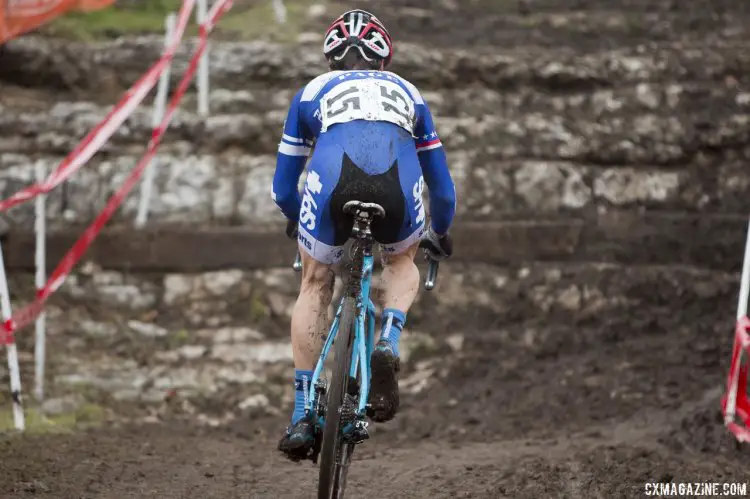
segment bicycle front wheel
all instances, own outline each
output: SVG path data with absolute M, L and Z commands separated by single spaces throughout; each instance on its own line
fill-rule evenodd
M 347 392 L 353 347 L 356 316 L 356 305 L 353 297 L 346 297 L 343 302 L 339 328 L 335 342 L 335 361 L 328 392 L 325 416 L 325 425 L 320 460 L 318 499 L 340 499 L 345 481 L 346 465 L 352 449 L 342 439 L 342 418 L 341 409 Z

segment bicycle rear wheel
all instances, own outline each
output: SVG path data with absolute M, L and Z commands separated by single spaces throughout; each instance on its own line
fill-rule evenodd
M 342 440 L 342 415 L 340 411 L 347 393 L 354 339 L 354 333 L 356 317 L 356 305 L 353 297 L 346 297 L 343 302 L 339 328 L 335 342 L 335 361 L 328 392 L 325 416 L 325 425 L 320 460 L 318 499 L 338 499 L 345 483 L 347 469 L 346 465 L 354 446 Z

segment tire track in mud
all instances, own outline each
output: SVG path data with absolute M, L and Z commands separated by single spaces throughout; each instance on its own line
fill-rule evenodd
M 658 440 L 688 414 L 716 400 L 720 390 L 710 389 L 673 411 L 647 411 L 619 423 L 603 424 L 583 432 L 554 439 L 528 438 L 462 445 L 437 440 L 393 449 L 375 433 L 370 443 L 364 445 L 352 464 L 349 483 L 350 492 L 362 496 L 377 491 L 378 497 L 446 498 L 451 497 L 529 497 L 546 492 L 562 497 L 631 497 L 647 482 L 670 476 L 675 480 L 715 480 L 715 466 L 725 467 L 721 475 L 741 480 L 745 469 L 722 459 L 694 463 L 683 457 L 671 455 Z M 145 427 L 53 438 L 45 443 L 67 455 L 61 459 L 40 458 L 29 466 L 10 469 L 5 461 L 1 491 L 11 498 L 44 497 L 122 498 L 233 497 L 312 497 L 318 468 L 309 464 L 296 465 L 288 463 L 276 454 L 270 433 L 248 440 L 225 430 Z M 23 460 L 43 452 L 35 441 L 29 441 L 35 452 L 18 439 L 4 441 L 1 446 Z M 634 473 L 632 465 L 622 477 L 623 465 L 639 464 Z M 12 484 L 7 480 L 20 472 L 22 479 Z

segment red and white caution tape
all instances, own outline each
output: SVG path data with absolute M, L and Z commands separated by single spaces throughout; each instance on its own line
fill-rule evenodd
M 743 364 L 743 356 L 746 360 L 750 349 L 750 319 L 743 317 L 737 323 L 729 373 L 727 379 L 727 390 L 722 398 L 722 408 L 726 426 L 739 442 L 750 442 L 750 401 L 747 394 L 748 372 L 747 359 Z M 739 417 L 739 423 L 735 419 Z
M 28 201 L 42 194 L 47 194 L 74 174 L 95 154 L 104 146 L 114 133 L 135 110 L 159 80 L 161 74 L 170 64 L 179 45 L 195 5 L 196 0 L 184 0 L 178 16 L 177 25 L 172 42 L 158 61 L 128 90 L 120 101 L 106 117 L 94 128 L 41 184 L 37 183 L 23 190 L 0 202 L 0 212 L 4 212 L 13 207 Z
M 747 315 L 750 292 L 750 222 L 748 227 L 743 264 L 737 310 L 737 320 L 732 355 L 729 372 L 727 379 L 727 388 L 722 400 L 722 408 L 725 424 L 739 442 L 750 442 L 750 402 L 747 391 L 748 375 L 748 355 L 750 355 L 750 320 Z M 740 418 L 742 425 L 735 422 L 736 416 Z
M 105 207 L 63 258 L 33 302 L 17 312 L 3 325 L 1 339 L 6 343 L 12 343 L 14 332 L 30 324 L 41 312 L 47 299 L 59 288 L 109 220 L 138 181 L 153 157 L 168 126 L 171 121 L 182 98 L 186 92 L 197 69 L 200 58 L 205 50 L 209 35 L 222 15 L 232 7 L 232 0 L 219 0 L 212 8 L 205 23 L 201 25 L 199 44 L 168 106 L 166 113 L 158 127 L 154 130 L 146 152 L 122 185 L 108 201 Z

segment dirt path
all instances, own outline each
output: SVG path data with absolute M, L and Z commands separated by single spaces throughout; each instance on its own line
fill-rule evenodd
M 668 442 L 670 432 L 689 415 L 714 403 L 719 391 L 711 390 L 675 411 L 644 413 L 619 424 L 609 423 L 576 435 L 560 431 L 561 439 L 519 439 L 460 445 L 434 440 L 390 447 L 387 434 L 378 435 L 359 451 L 351 472 L 350 489 L 361 496 L 377 492 L 379 497 L 451 498 L 460 497 L 636 497 L 642 494 L 644 483 L 656 481 L 744 481 L 748 478 L 743 461 L 736 456 L 701 455 L 693 450 L 675 453 Z M 292 465 L 276 455 L 272 432 L 261 431 L 268 421 L 253 423 L 258 433 L 250 436 L 229 429 L 203 430 L 192 427 L 143 426 L 49 438 L 7 439 L 0 443 L 3 460 L 0 490 L 7 498 L 53 497 L 58 498 L 312 498 L 318 469 L 310 464 Z
M 476 347 L 454 363 L 444 385 L 436 385 L 422 397 L 406 397 L 403 413 L 390 424 L 374 427 L 373 438 L 358 449 L 348 486 L 359 495 L 388 498 L 523 497 L 641 497 L 646 482 L 747 481 L 747 449 L 736 449 L 718 418 L 720 387 L 710 346 L 724 343 L 719 335 L 707 334 L 704 322 L 680 332 L 687 345 L 708 338 L 702 347 L 669 349 L 675 338 L 672 324 L 639 328 L 635 319 L 629 337 L 612 339 L 598 327 L 591 348 L 571 350 L 566 340 L 556 356 L 545 356 L 543 342 L 523 355 L 499 332 L 477 333 Z M 266 417 L 209 430 L 175 420 L 162 425 L 133 426 L 66 435 L 0 439 L 0 495 L 10 498 L 50 497 L 59 498 L 313 498 L 318 468 L 308 463 L 299 465 L 288 463 L 275 452 L 276 435 L 282 422 L 277 418 Z M 525 365 L 484 370 L 478 356 L 489 350 L 508 353 L 494 356 L 501 360 L 516 359 Z M 569 339 L 589 336 L 554 328 Z M 664 317 L 654 308 L 650 314 L 656 324 Z M 466 361 L 476 367 L 467 373 Z M 521 330 L 507 330 L 511 338 Z M 451 404 L 462 412 L 444 409 Z M 623 366 L 628 358 L 633 372 Z

